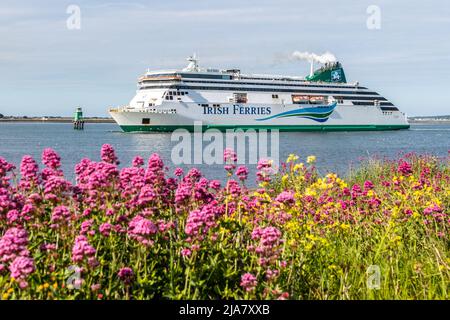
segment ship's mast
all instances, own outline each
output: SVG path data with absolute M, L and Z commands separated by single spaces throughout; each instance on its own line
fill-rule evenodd
M 309 60 L 310 64 L 310 77 L 312 77 L 314 73 L 314 59 L 311 59 Z
M 196 53 L 193 54 L 193 55 L 187 58 L 187 61 L 189 61 L 189 63 L 187 67 L 183 69 L 183 71 L 198 72 L 199 70 L 198 62 L 199 60 L 197 57 Z

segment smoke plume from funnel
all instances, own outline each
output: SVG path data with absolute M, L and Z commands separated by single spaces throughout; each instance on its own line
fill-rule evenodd
M 302 52 L 296 51 L 291 54 L 291 58 L 295 60 L 305 60 L 311 62 L 317 62 L 322 64 L 336 62 L 337 60 L 335 56 L 331 53 L 330 52 L 326 52 L 320 55 L 314 54 L 316 53 Z

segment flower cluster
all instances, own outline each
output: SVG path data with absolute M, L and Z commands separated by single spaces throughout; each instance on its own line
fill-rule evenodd
M 129 224 L 128 230 L 128 234 L 129 234 L 131 238 L 135 239 L 145 245 L 152 245 L 153 243 L 152 236 L 156 234 L 158 230 L 157 226 L 150 220 L 138 215 L 131 220 Z
M 83 235 L 80 235 L 76 237 L 72 250 L 72 261 L 76 263 L 81 263 L 86 260 L 87 260 L 89 266 L 95 267 L 98 263 L 95 257 L 96 249 L 89 244 L 87 237 Z
M 30 256 L 30 251 L 26 248 L 29 242 L 26 230 L 14 227 L 7 230 L 6 232 L 0 240 L 0 273 L 2 273 L 6 268 L 8 266 L 12 279 L 17 280 L 22 289 L 28 286 L 26 279 L 34 270 L 34 261 Z

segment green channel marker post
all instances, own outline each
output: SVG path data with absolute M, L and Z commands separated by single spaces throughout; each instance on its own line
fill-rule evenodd
M 82 108 L 81 107 L 77 107 L 76 111 L 75 111 L 73 123 L 74 125 L 74 129 L 77 130 L 83 130 L 84 128 L 84 124 Z

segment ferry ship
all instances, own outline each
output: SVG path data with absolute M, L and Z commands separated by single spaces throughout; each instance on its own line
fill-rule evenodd
M 109 109 L 110 114 L 124 132 L 168 132 L 181 128 L 194 131 L 195 126 L 201 126 L 202 130 L 212 128 L 223 129 L 277 129 L 281 131 L 343 131 L 366 130 L 392 130 L 409 128 L 406 116 L 390 101 L 376 92 L 362 86 L 358 82 L 348 83 L 342 65 L 338 61 L 326 63 L 314 71 L 312 66 L 309 76 L 303 77 L 264 75 L 250 75 L 242 73 L 239 69 L 218 70 L 209 68 L 205 69 L 199 67 L 198 60 L 195 55 L 188 58 L 188 66 L 179 70 L 147 71 L 138 81 L 137 93 L 128 105 Z

